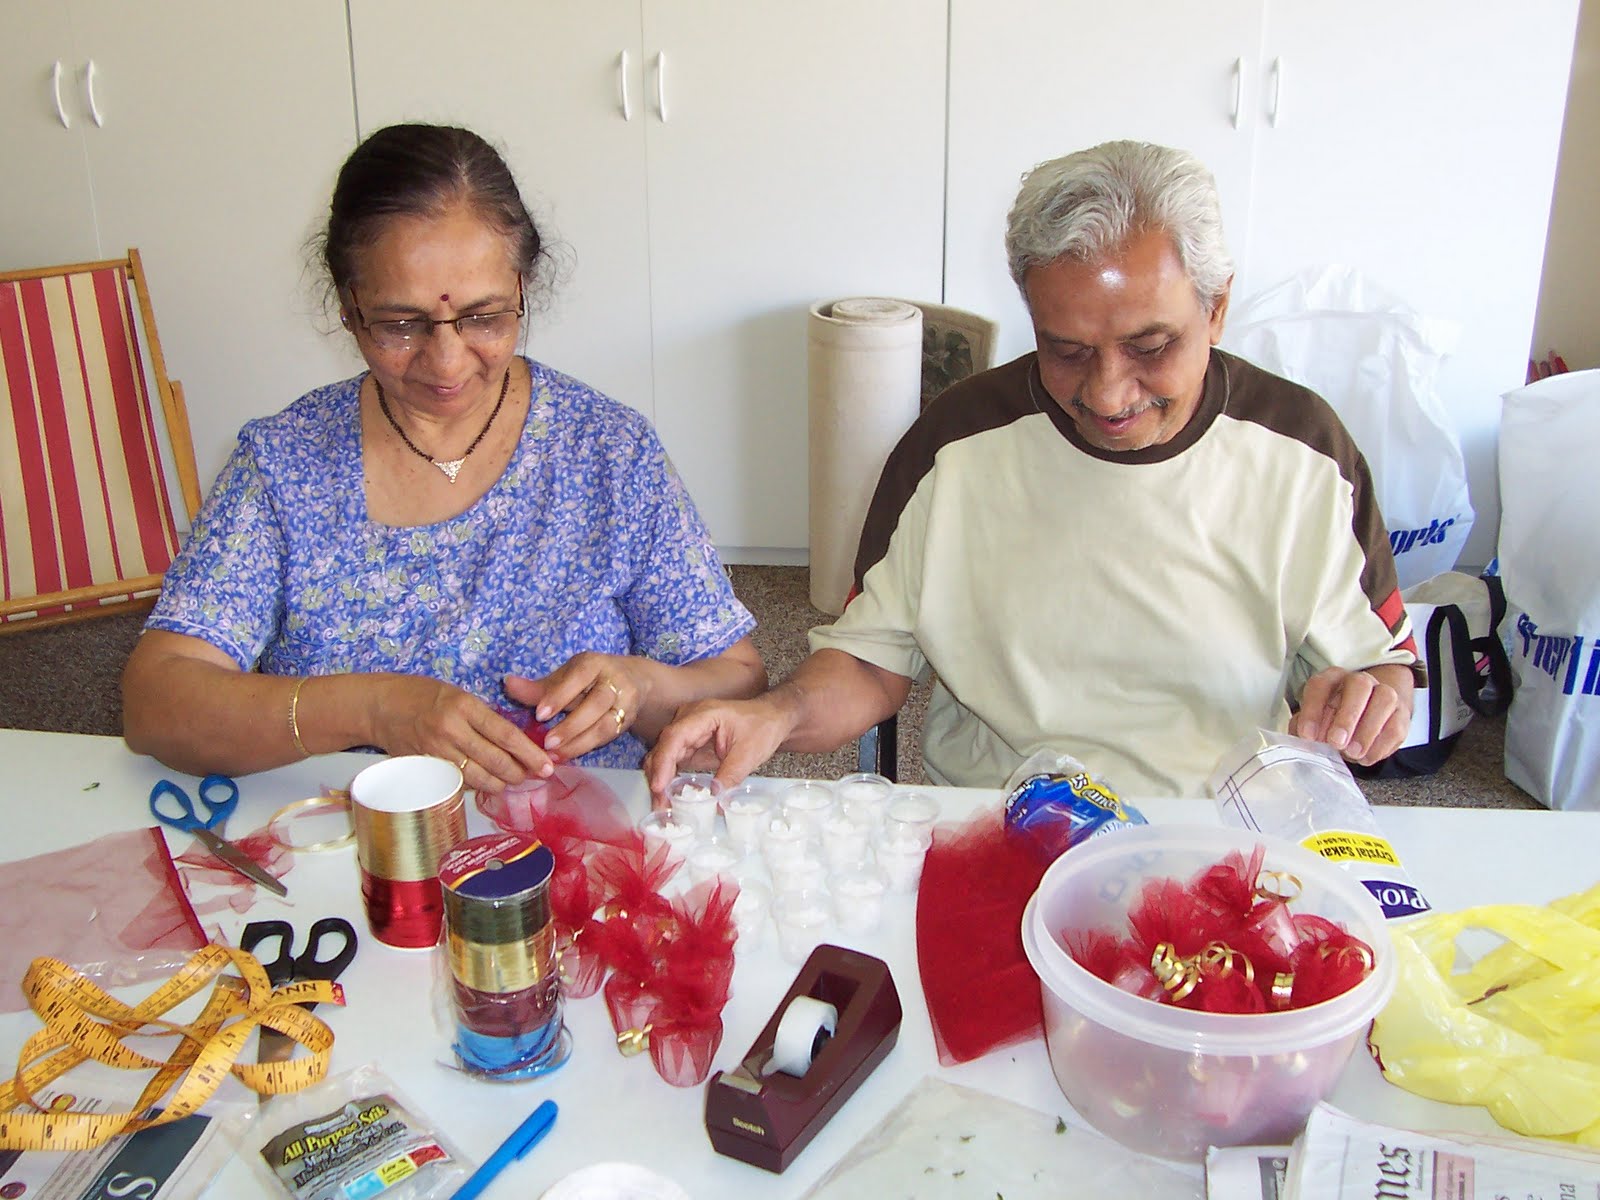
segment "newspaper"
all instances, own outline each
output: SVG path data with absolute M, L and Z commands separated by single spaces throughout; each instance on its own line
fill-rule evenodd
M 1313 1110 L 1304 1132 L 1291 1149 L 1281 1196 L 1287 1200 L 1600 1200 L 1600 1154 L 1571 1144 L 1532 1139 L 1408 1131 L 1362 1121 L 1324 1103 Z

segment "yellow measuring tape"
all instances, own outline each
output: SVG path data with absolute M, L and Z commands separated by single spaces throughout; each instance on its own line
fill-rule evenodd
M 174 1121 L 198 1111 L 230 1072 L 255 1092 L 267 1095 L 298 1091 L 325 1077 L 333 1040 L 332 1030 L 299 1003 L 345 1003 L 341 986 L 324 980 L 294 982 L 274 990 L 256 957 L 232 947 L 207 945 L 137 1007 L 121 1003 L 57 958 L 34 959 L 23 980 L 24 993 L 45 1026 L 22 1047 L 15 1077 L 0 1087 L 0 1150 L 72 1150 L 96 1147 L 115 1136 Z M 156 1071 L 135 1104 L 127 1111 L 86 1113 L 48 1111 L 37 1102 L 34 1093 L 82 1062 L 90 1059 L 115 1068 Z M 258 1025 L 277 1030 L 311 1050 L 310 1056 L 267 1064 L 237 1061 Z M 183 1039 L 165 1062 L 125 1047 L 123 1039 L 136 1035 L 172 1035 Z M 204 989 L 213 978 L 217 981 L 198 1019 L 187 1025 L 164 1020 L 164 1014 Z M 163 1111 L 152 1119 L 140 1116 L 159 1101 Z M 238 976 L 220 974 L 231 964 Z

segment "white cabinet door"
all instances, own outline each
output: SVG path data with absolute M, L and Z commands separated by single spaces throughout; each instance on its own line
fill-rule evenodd
M 1307 266 L 1338 262 L 1354 265 L 1427 315 L 1452 319 L 1463 326 L 1458 352 L 1444 364 L 1439 386 L 1462 439 L 1478 519 L 1462 561 L 1482 565 L 1492 556 L 1498 521 L 1496 451 L 1501 393 L 1523 383 L 1533 326 L 1575 29 L 1577 0 L 1530 0 L 1519 4 L 1450 0 L 1353 0 L 1336 8 L 1276 0 L 1269 5 L 1262 63 L 1264 72 L 1247 271 L 1234 293 L 1240 299 Z
M 65 7 L 19 0 L 2 0 L 0 18 L 5 32 L 0 41 L 0 182 L 0 271 L 100 259 L 83 138 L 83 125 L 90 120 L 83 96 L 83 60 Z
M 394 122 L 413 120 L 466 125 L 503 151 L 542 234 L 553 241 L 560 276 L 529 322 L 529 354 L 653 416 L 644 145 L 645 108 L 637 0 L 594 0 L 508 4 L 494 0 L 458 0 L 444 8 L 435 0 L 351 0 L 350 11 L 358 112 L 363 136 Z
M 330 181 L 354 134 L 343 10 L 325 0 L 280 0 L 268 6 L 217 5 L 206 0 L 166 0 L 160 5 L 130 5 L 117 0 L 71 0 L 83 52 L 96 63 L 95 96 L 104 124 L 85 129 L 102 249 L 113 256 L 134 245 L 141 250 L 169 372 L 184 383 L 202 486 L 219 470 L 246 419 L 279 410 L 309 388 L 353 372 L 359 364 L 330 333 L 314 281 L 306 276 L 307 240 L 325 209 Z
M 1137 5 L 1111 6 L 1078 0 L 1043 5 L 1036 0 L 951 0 L 946 302 L 1001 321 L 997 362 L 1033 349 L 1031 324 L 1005 264 L 1004 223 L 1022 175 L 1038 163 L 1111 139 L 1135 139 L 1180 147 L 1198 155 L 1218 179 L 1226 233 L 1237 256 L 1251 220 L 1250 175 L 1254 123 L 1248 118 L 1262 85 L 1256 66 L 1261 38 L 1262 0 L 1224 0 L 1199 6 L 1187 0 L 1153 0 Z
M 734 561 L 794 561 L 807 544 L 807 308 L 818 300 L 866 294 L 935 302 L 940 297 L 946 8 L 942 0 L 813 0 L 805 4 L 753 4 L 745 0 L 702 0 L 689 4 L 645 0 L 651 277 L 658 428 L 720 546 Z

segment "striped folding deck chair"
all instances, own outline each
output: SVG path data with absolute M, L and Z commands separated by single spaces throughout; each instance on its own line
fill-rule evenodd
M 0 633 L 150 604 L 178 548 L 179 525 L 167 479 L 169 465 L 176 472 L 187 525 L 199 507 L 199 486 L 181 385 L 168 379 L 137 250 L 121 260 L 0 273 L 0 577 Z M 164 464 L 161 448 L 163 437 L 171 454 Z M 152 383 L 161 411 L 152 405 Z

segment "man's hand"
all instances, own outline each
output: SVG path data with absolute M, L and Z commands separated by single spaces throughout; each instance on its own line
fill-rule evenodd
M 1288 733 L 1325 744 L 1339 751 L 1348 760 L 1364 766 L 1374 765 L 1393 754 L 1403 744 L 1411 723 L 1414 684 L 1410 667 L 1390 664 L 1353 672 L 1334 667 L 1316 673 L 1303 687 L 1300 710 L 1289 720 Z
M 686 770 L 710 770 L 724 788 L 734 787 L 777 752 L 794 728 L 797 716 L 793 705 L 772 692 L 751 701 L 703 701 L 683 707 L 664 731 L 644 761 L 644 769 L 653 797 L 662 797 L 674 776 Z

